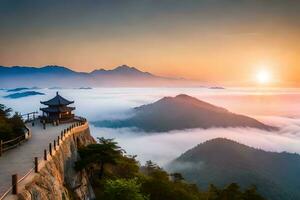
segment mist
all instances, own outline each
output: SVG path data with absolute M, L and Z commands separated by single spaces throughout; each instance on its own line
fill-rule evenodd
M 250 128 L 222 128 L 200 129 L 193 129 L 167 132 L 165 133 L 146 133 L 133 129 L 128 129 L 124 128 L 120 129 L 115 129 L 99 128 L 92 126 L 91 128 L 94 137 L 104 137 L 115 138 L 122 148 L 126 150 L 127 154 L 138 156 L 138 159 L 143 165 L 146 160 L 151 160 L 164 167 L 169 162 L 176 158 L 186 151 L 195 146 L 208 140 L 220 137 L 230 139 L 246 145 L 268 151 L 279 152 L 283 152 L 300 153 L 300 120 L 298 119 L 285 118 L 281 117 L 281 122 L 277 124 L 278 118 L 269 117 L 266 119 L 260 121 L 272 121 L 272 124 L 279 126 L 281 130 L 272 132 Z
M 154 102 L 165 96 L 175 96 L 183 93 L 225 108 L 233 112 L 250 116 L 255 118 L 267 124 L 279 127 L 278 131 L 270 132 L 256 129 L 246 128 L 226 128 L 194 129 L 150 134 L 134 129 L 116 129 L 98 128 L 90 124 L 92 136 L 97 137 L 115 138 L 121 147 L 130 155 L 137 155 L 137 158 L 143 165 L 146 160 L 151 160 L 163 166 L 179 156 L 187 150 L 207 140 L 219 137 L 231 139 L 249 146 L 269 151 L 281 152 L 285 151 L 293 153 L 300 153 L 300 90 L 296 89 L 281 89 L 265 90 L 249 89 L 231 88 L 224 90 L 216 90 L 199 87 L 200 88 L 94 88 L 89 90 L 69 89 L 59 89 L 58 91 L 63 97 L 75 101 L 75 114 L 81 116 L 86 117 L 90 122 L 107 119 L 116 119 L 125 118 L 131 115 L 131 109 L 138 106 Z M 43 96 L 35 96 L 16 99 L 12 99 L 2 98 L 8 93 L 4 90 L 0 90 L 0 103 L 12 108 L 16 111 L 23 113 L 38 111 L 41 106 L 40 101 L 47 100 L 55 95 L 56 90 L 46 89 L 36 90 L 47 94 Z

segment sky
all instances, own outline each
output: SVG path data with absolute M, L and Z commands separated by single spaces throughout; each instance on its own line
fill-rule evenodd
M 134 66 L 144 71 L 163 76 L 182 77 L 189 79 L 212 82 L 220 84 L 237 86 L 254 85 L 259 83 L 257 76 L 262 71 L 267 72 L 269 78 L 268 85 L 282 87 L 300 87 L 300 20 L 300 1 L 294 0 L 187 0 L 94 0 L 0 0 L 0 65 L 7 66 L 19 65 L 26 66 L 41 66 L 51 64 L 66 66 L 78 71 L 90 71 L 100 68 L 110 69 L 123 64 Z

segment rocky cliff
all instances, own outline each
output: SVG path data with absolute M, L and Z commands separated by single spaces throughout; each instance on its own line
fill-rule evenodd
M 85 200 L 94 199 L 95 197 L 93 190 L 89 181 L 87 172 L 78 172 L 74 170 L 74 164 L 80 158 L 76 150 L 81 146 L 85 146 L 92 143 L 95 143 L 95 140 L 91 137 L 88 125 L 86 124 L 80 130 L 66 138 L 64 140 L 55 153 L 52 157 L 45 162 L 43 166 L 39 169 L 39 173 L 36 174 L 30 183 L 26 184 L 24 189 L 18 194 L 18 199 L 25 200 L 56 200 L 79 199 Z

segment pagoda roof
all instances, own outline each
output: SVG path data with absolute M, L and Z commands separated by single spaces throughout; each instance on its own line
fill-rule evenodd
M 39 109 L 47 113 L 58 113 L 69 112 L 76 109 L 74 108 L 76 107 L 48 107 L 44 108 L 41 108 Z
M 64 105 L 64 106 L 74 103 L 74 101 L 70 101 L 64 98 L 57 93 L 59 92 L 57 92 L 55 97 L 47 101 L 41 101 L 40 103 L 45 105 L 52 106 L 57 106 Z

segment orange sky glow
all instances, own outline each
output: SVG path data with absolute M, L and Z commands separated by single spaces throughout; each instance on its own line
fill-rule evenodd
M 253 1 L 241 5 L 237 4 L 235 8 L 230 7 L 232 1 L 226 0 L 222 8 L 207 1 L 200 5 L 192 1 L 185 5 L 176 0 L 171 6 L 167 0 L 160 4 L 150 3 L 128 3 L 124 6 L 106 3 L 83 7 L 73 3 L 74 11 L 65 11 L 61 5 L 52 5 L 46 10 L 45 5 L 24 5 L 19 13 L 12 16 L 10 23 L 2 21 L 0 25 L 6 28 L 1 30 L 2 35 L 0 41 L 0 65 L 7 66 L 19 65 L 26 66 L 40 66 L 52 64 L 65 66 L 78 71 L 90 71 L 101 68 L 110 69 L 123 64 L 136 67 L 140 70 L 163 76 L 180 77 L 212 83 L 233 86 L 255 86 L 259 84 L 255 76 L 262 70 L 267 70 L 271 77 L 266 86 L 283 87 L 300 87 L 300 31 L 296 19 L 300 4 L 290 1 L 283 5 L 280 0 L 271 5 L 265 2 Z M 106 10 L 116 10 L 116 13 L 106 12 L 99 14 L 101 9 Z M 6 8 L 14 10 L 13 6 Z M 204 13 L 198 14 L 203 9 Z

